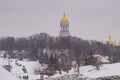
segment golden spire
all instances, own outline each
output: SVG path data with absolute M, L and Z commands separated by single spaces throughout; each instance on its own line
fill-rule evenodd
M 66 13 L 64 11 L 63 17 L 66 17 Z
M 65 11 L 61 20 L 61 22 L 67 22 L 68 20 L 66 16 Z

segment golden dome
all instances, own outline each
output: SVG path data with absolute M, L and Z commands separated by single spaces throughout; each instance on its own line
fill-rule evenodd
M 65 13 L 64 12 L 63 18 L 62 16 L 61 22 L 67 22 L 68 20 Z

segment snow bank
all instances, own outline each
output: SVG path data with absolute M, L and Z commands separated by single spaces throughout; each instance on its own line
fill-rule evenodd
M 18 79 L 14 76 L 11 74 L 6 70 L 2 67 L 0 65 L 0 80 L 20 80 Z
M 72 79 L 75 80 L 79 80 L 80 78 L 84 78 L 82 79 L 86 78 L 84 79 L 88 78 L 88 80 L 94 79 L 97 80 L 96 78 L 104 77 L 108 77 L 109 76 L 110 77 L 116 75 L 118 75 L 119 77 L 120 73 L 120 63 L 116 63 L 112 64 L 105 64 L 101 65 L 100 70 L 96 70 L 96 68 L 95 67 L 91 65 L 87 66 L 84 66 L 80 67 L 80 75 L 79 76 L 75 76 L 77 75 L 76 71 L 75 73 L 73 69 L 68 72 L 70 73 L 67 73 L 63 72 L 65 73 L 62 72 L 61 76 L 60 74 L 56 74 L 50 77 L 50 80 L 60 80 L 58 79 L 64 80 L 68 80 Z M 77 77 L 75 79 L 72 77 Z
M 87 66 L 81 67 L 80 72 L 81 70 L 81 74 L 87 77 L 94 78 L 100 77 L 111 76 L 116 75 L 120 75 L 120 63 L 115 63 L 113 64 L 105 64 L 101 66 L 103 67 L 100 67 L 100 70 L 96 70 L 95 67 L 91 66 Z
M 11 72 L 12 74 L 9 73 L 10 72 L 7 72 L 4 68 L 0 67 L 0 78 L 1 78 L 0 80 L 16 80 L 18 79 L 11 79 L 9 78 L 9 75 L 12 76 L 14 76 L 12 75 L 13 73 L 14 75 L 15 76 L 19 76 L 17 77 L 21 76 L 28 75 L 30 80 L 35 79 L 39 79 L 40 75 L 35 75 L 34 73 L 34 69 L 37 68 L 42 68 L 40 69 L 45 68 L 38 63 L 40 62 L 34 61 L 21 61 L 17 60 L 17 63 L 21 64 L 21 66 L 19 66 L 15 64 L 16 62 L 16 60 L 14 59 L 10 59 L 13 61 L 10 63 L 12 67 Z M 96 70 L 94 66 L 90 65 L 88 66 L 84 66 L 80 67 L 80 73 L 82 76 L 80 77 L 89 78 L 96 78 L 109 76 L 118 75 L 119 77 L 120 73 L 120 63 L 116 63 L 112 64 L 105 64 L 101 65 L 100 70 Z M 74 77 L 73 75 L 77 74 L 76 70 L 77 69 L 73 68 L 68 72 L 70 73 L 67 73 L 63 71 L 62 72 L 61 76 L 57 71 L 53 76 L 47 77 L 49 78 L 56 79 L 54 78 L 64 77 L 62 76 L 70 77 L 70 75 Z M 8 59 L 1 59 L 0 57 L 0 66 L 2 66 L 6 64 L 8 64 Z M 22 67 L 25 66 L 25 69 L 26 67 L 28 73 L 24 74 L 22 70 Z M 107 62 L 106 59 L 105 59 L 101 57 L 102 60 L 106 62 Z M 10 79 L 5 79 L 4 78 L 8 78 Z M 8 77 L 4 77 L 7 75 Z

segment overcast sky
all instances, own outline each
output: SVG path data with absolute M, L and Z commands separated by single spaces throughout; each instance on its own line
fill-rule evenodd
M 38 33 L 45 32 L 52 36 L 57 36 L 59 35 L 60 27 L 60 21 L 62 17 L 64 12 L 66 12 L 67 18 L 68 16 L 69 22 L 70 34 L 73 36 L 77 36 L 84 39 L 93 40 L 107 40 L 107 37 L 110 33 L 114 40 L 120 41 L 120 0 L 0 0 L 0 37 L 7 36 L 13 36 L 17 37 L 28 36 Z

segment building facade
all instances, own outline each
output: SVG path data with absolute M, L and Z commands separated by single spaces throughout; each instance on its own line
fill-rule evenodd
M 64 12 L 62 19 L 61 17 L 60 26 L 61 30 L 60 31 L 59 37 L 69 37 L 70 36 L 69 27 L 69 23 L 68 18 L 67 18 L 65 13 Z

